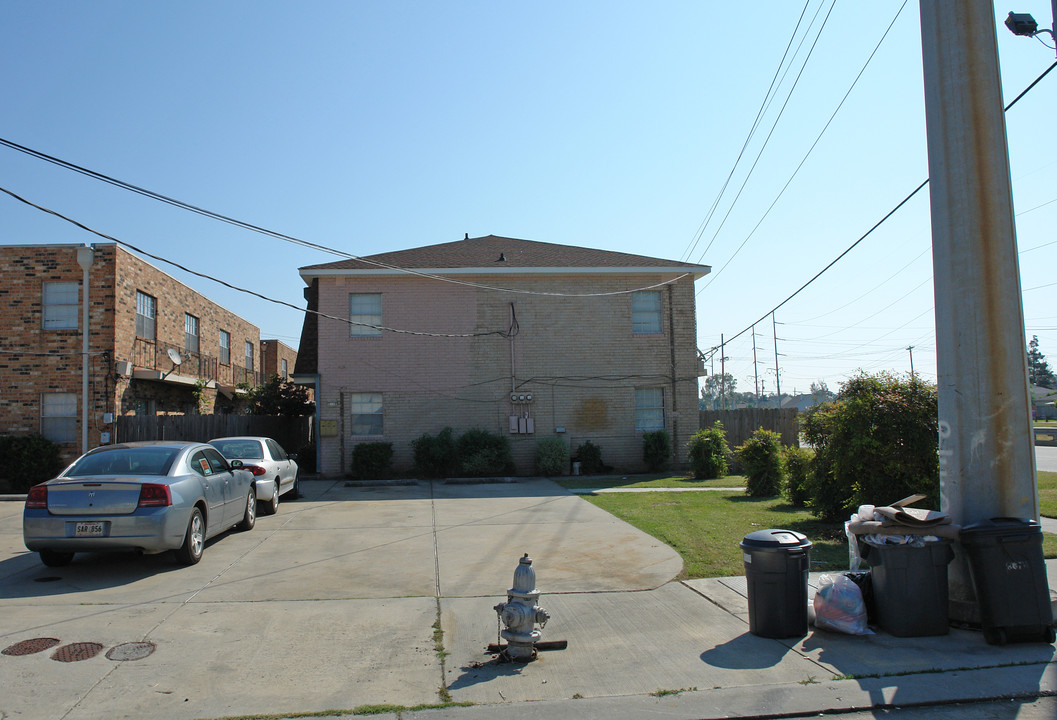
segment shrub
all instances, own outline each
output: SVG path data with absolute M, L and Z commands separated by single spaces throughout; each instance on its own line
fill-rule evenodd
M 783 461 L 785 472 L 785 478 L 783 490 L 784 494 L 791 504 L 797 507 L 805 507 L 809 498 L 807 485 L 808 481 L 812 454 L 809 450 L 792 446 L 788 446 L 783 449 Z
M 801 426 L 805 440 L 816 449 L 808 484 L 809 504 L 813 513 L 824 519 L 839 519 L 861 504 L 886 504 L 914 493 L 926 494 L 933 507 L 938 507 L 939 489 L 937 402 L 937 388 L 915 376 L 903 379 L 884 372 L 874 376 L 860 374 L 844 384 L 835 401 L 816 406 L 806 413 Z
M 542 438 L 536 443 L 536 469 L 538 474 L 546 476 L 563 475 L 569 465 L 569 450 L 564 440 L 556 437 Z
M 509 442 L 506 437 L 480 429 L 471 429 L 462 434 L 455 443 L 455 454 L 462 473 L 469 477 L 478 477 L 513 474 L 514 468 Z
M 724 427 L 718 419 L 711 428 L 699 430 L 689 440 L 687 446 L 688 458 L 694 477 L 700 479 L 724 478 L 728 471 L 728 456 L 730 452 L 726 439 Z
M 662 471 L 668 467 L 671 453 L 671 442 L 669 433 L 664 429 L 643 433 L 643 459 L 649 471 L 654 472 Z
M 759 428 L 741 445 L 736 450 L 736 455 L 746 477 L 746 494 L 755 497 L 771 497 L 779 494 L 782 480 L 781 446 L 779 433 Z
M 580 469 L 582 474 L 595 474 L 604 472 L 605 466 L 602 460 L 601 448 L 588 440 L 577 447 L 574 457 L 581 464 Z
M 359 444 L 354 447 L 352 455 L 352 467 L 354 475 L 361 479 L 380 479 L 385 477 L 389 474 L 393 452 L 392 443 L 382 442 L 370 442 Z
M 24 492 L 34 485 L 55 477 L 64 467 L 59 446 L 40 435 L 27 436 L 0 436 L 0 475 L 9 481 L 13 492 Z
M 412 442 L 415 470 L 421 475 L 427 477 L 446 477 L 451 475 L 456 467 L 455 444 L 452 427 L 444 427 L 436 437 L 424 434 Z

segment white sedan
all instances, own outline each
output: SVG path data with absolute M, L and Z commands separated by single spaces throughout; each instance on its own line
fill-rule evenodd
M 246 470 L 253 472 L 257 498 L 260 503 L 262 514 L 273 514 L 277 512 L 280 496 L 289 493 L 295 499 L 299 494 L 298 466 L 295 461 L 296 456 L 288 455 L 275 440 L 265 437 L 247 437 L 229 437 L 210 440 L 209 444 L 216 448 L 227 460 L 241 460 Z

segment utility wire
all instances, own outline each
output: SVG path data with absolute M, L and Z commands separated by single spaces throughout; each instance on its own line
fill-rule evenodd
M 1 145 L 109 184 L 184 210 L 297 245 L 382 268 L 404 273 L 418 277 L 480 289 L 526 295 L 564 297 L 602 297 L 619 295 L 654 289 L 677 282 L 691 274 L 685 273 L 675 278 L 644 287 L 601 293 L 566 293 L 548 292 L 492 286 L 397 266 L 314 243 L 239 220 L 139 187 L 32 149 L 0 137 Z
M 769 311 L 763 314 L 759 319 L 725 341 L 730 342 L 747 332 L 754 326 L 764 320 L 772 313 L 786 304 L 814 282 L 856 247 L 879 227 L 898 211 L 930 182 L 927 177 L 924 181 L 850 246 L 809 280 Z M 1057 60 L 1041 74 L 1004 108 L 1004 112 L 1007 112 L 1057 66 Z
M 776 82 L 783 69 L 785 62 L 811 1 L 807 0 L 791 35 L 779 64 L 775 71 L 768 89 L 737 157 L 706 215 L 695 234 L 690 244 L 681 257 L 687 261 L 693 253 L 701 239 L 747 148 L 756 131 L 765 112 L 773 98 L 772 93 L 776 88 Z M 711 247 L 711 240 L 704 253 Z
M 435 333 L 400 329 L 359 322 L 300 307 L 227 282 L 206 274 L 191 269 L 173 261 L 146 251 L 132 244 L 93 229 L 79 222 L 50 209 L 38 205 L 1 186 L 0 191 L 23 203 L 63 220 L 99 237 L 111 241 L 145 256 L 177 268 L 192 275 L 217 283 L 230 289 L 250 295 L 269 302 L 291 308 L 302 313 L 309 313 L 328 319 L 351 325 L 376 329 L 395 333 L 419 336 L 457 338 L 496 335 L 507 338 L 517 335 L 516 326 L 509 331 L 493 331 L 478 333 Z

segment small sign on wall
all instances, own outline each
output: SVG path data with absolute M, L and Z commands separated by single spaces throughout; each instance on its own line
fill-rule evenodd
M 321 437 L 336 437 L 338 434 L 338 421 L 334 419 L 326 420 L 328 419 L 321 419 L 319 426 L 319 433 Z

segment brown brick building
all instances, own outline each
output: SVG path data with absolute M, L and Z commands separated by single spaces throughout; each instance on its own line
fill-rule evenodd
M 709 272 L 709 267 L 642 256 L 492 236 L 483 237 L 301 268 L 309 308 L 302 334 L 295 380 L 315 387 L 321 472 L 337 474 L 350 470 L 352 447 L 366 441 L 392 442 L 397 471 L 412 467 L 412 441 L 425 433 L 434 435 L 448 425 L 458 433 L 476 427 L 508 436 L 519 474 L 533 473 L 536 441 L 547 436 L 564 438 L 572 451 L 588 439 L 602 448 L 603 462 L 626 471 L 642 469 L 642 432 L 664 428 L 671 435 L 677 463 L 685 462 L 685 442 L 698 428 L 698 380 L 700 368 L 696 344 L 695 281 Z
M 87 447 L 115 440 L 113 416 L 125 414 L 174 414 L 237 411 L 240 386 L 255 386 L 260 382 L 262 363 L 260 329 L 115 244 L 96 244 L 91 247 L 72 245 L 0 246 L 0 326 L 5 331 L 0 341 L 0 434 L 42 434 L 62 445 L 64 457 L 75 457 L 82 448 L 82 417 L 87 417 Z M 82 407 L 82 356 L 83 270 L 77 255 L 88 262 L 89 339 L 87 361 L 88 408 Z

